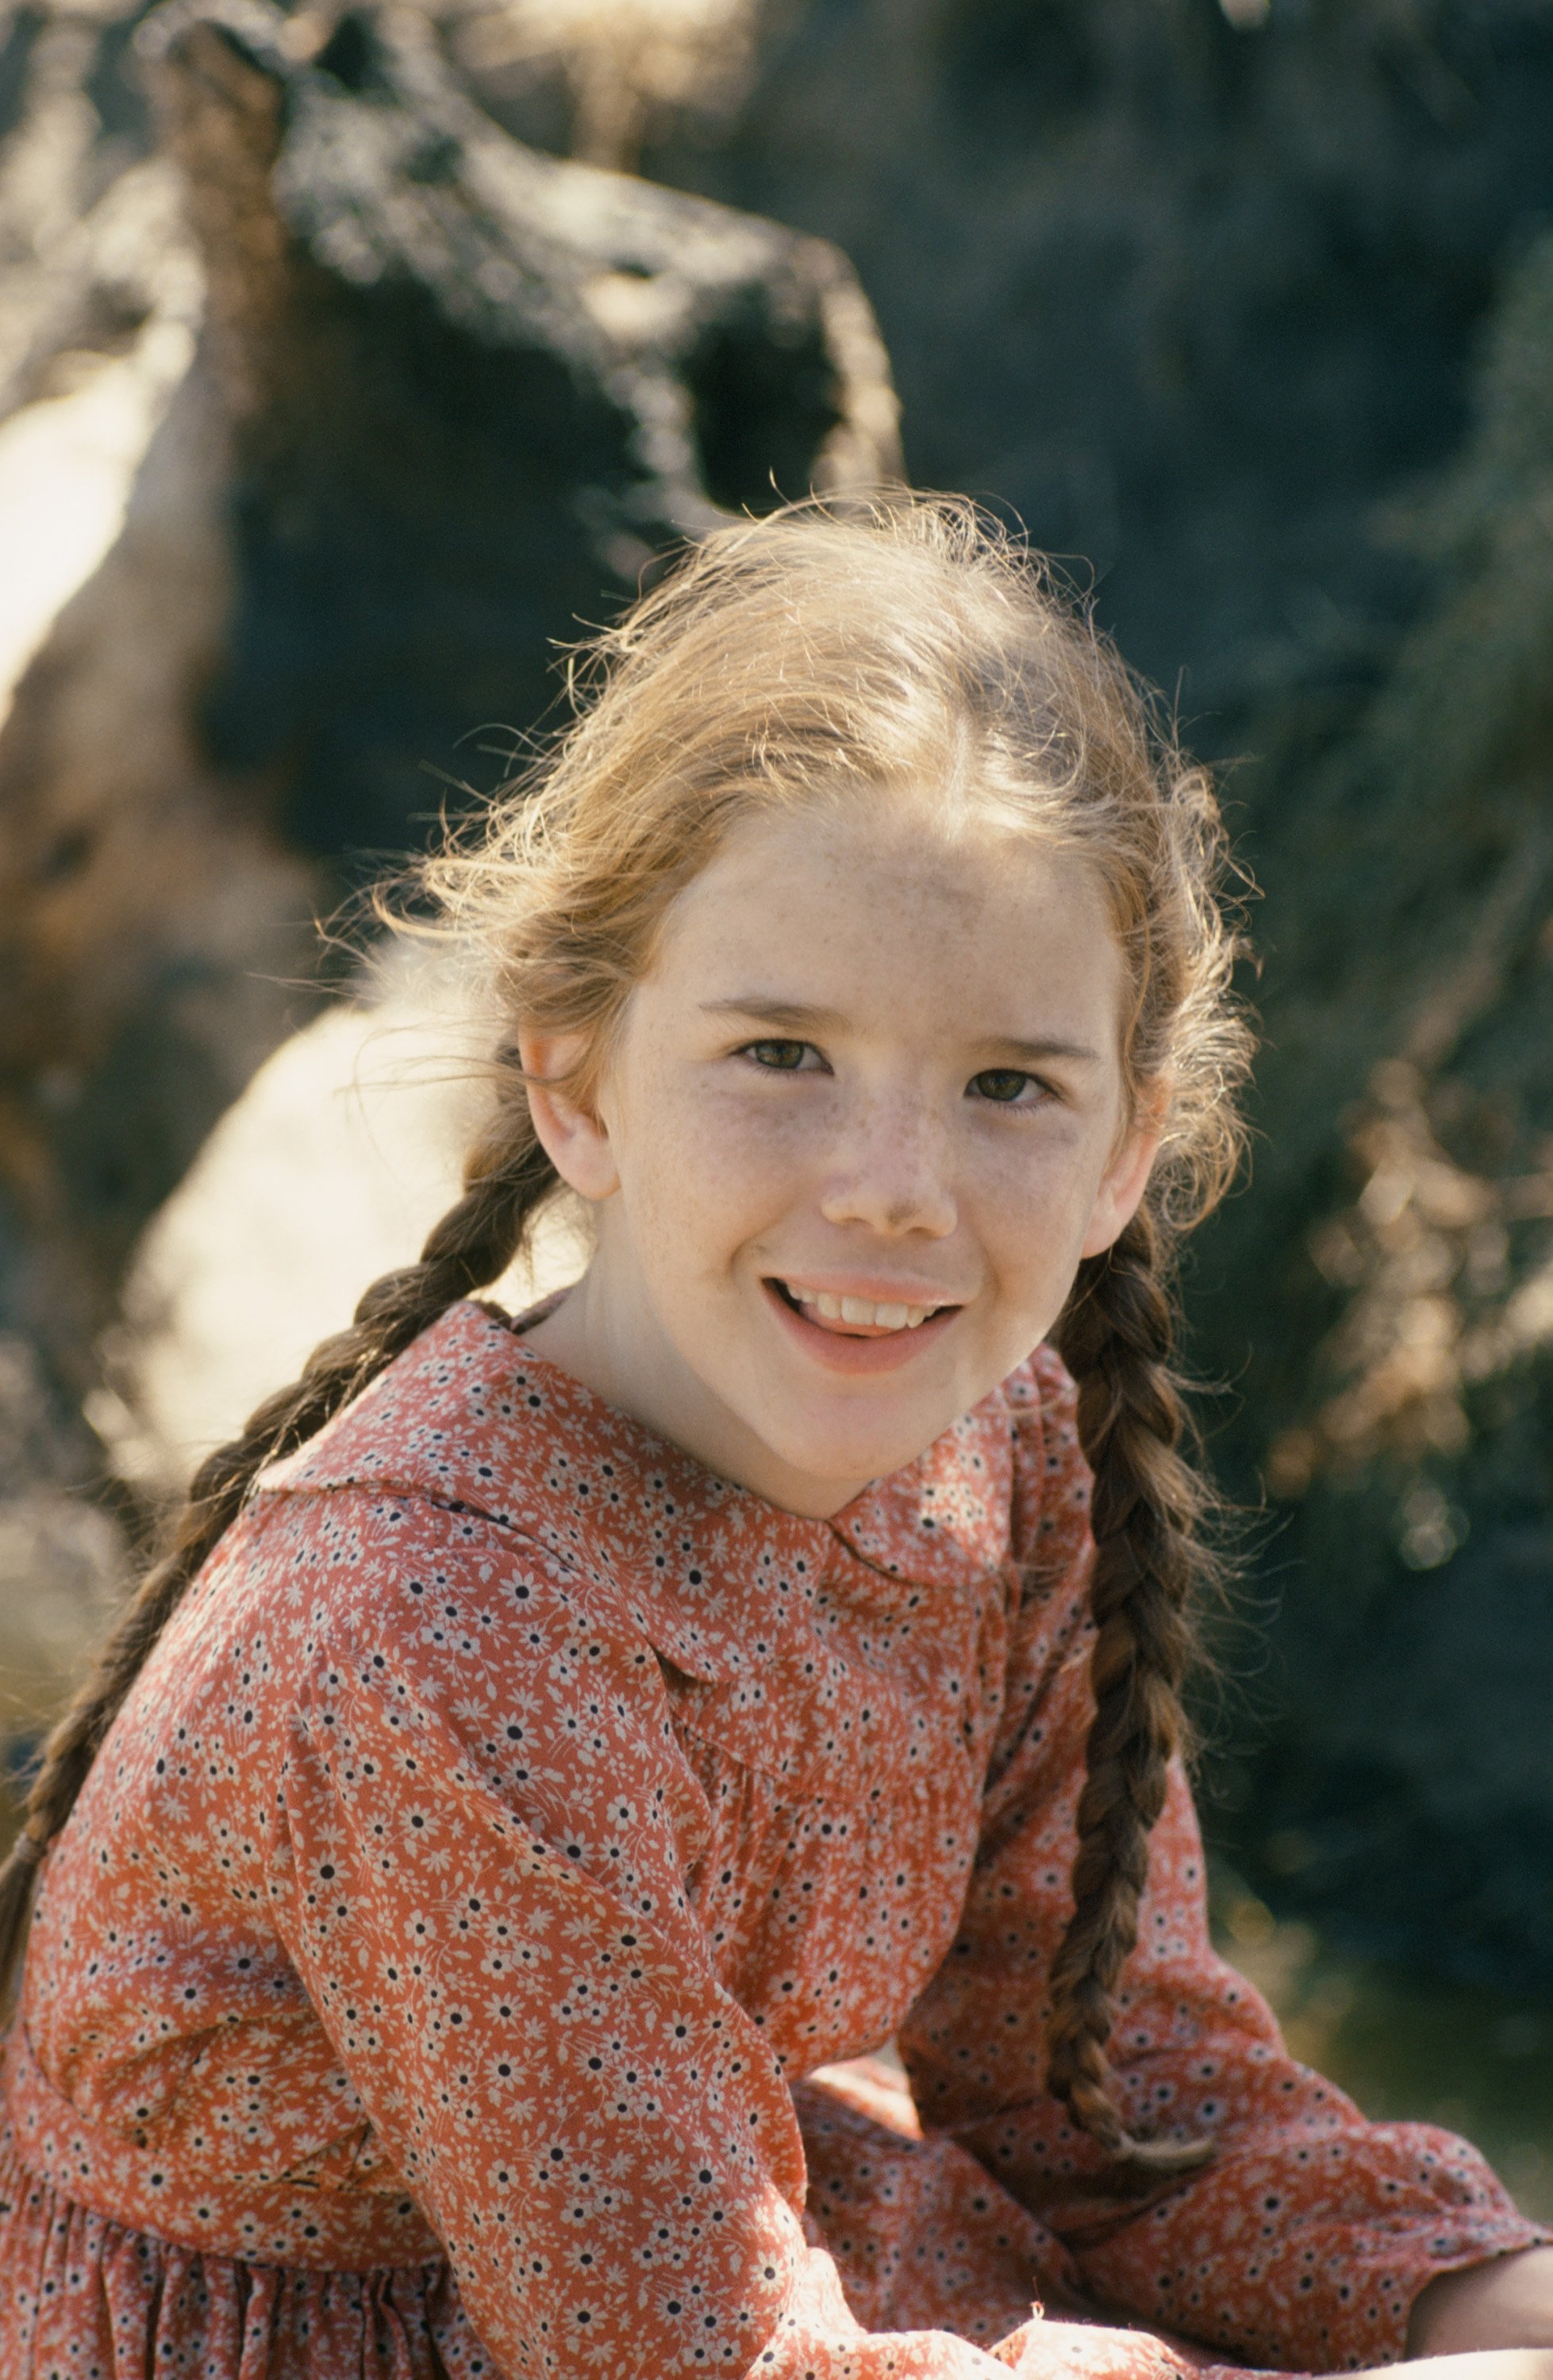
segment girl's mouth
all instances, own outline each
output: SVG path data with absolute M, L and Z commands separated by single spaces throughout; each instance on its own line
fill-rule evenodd
M 960 1310 L 957 1304 L 918 1305 L 900 1300 L 875 1301 L 794 1287 L 782 1279 L 768 1276 L 762 1284 L 788 1330 L 808 1352 L 831 1368 L 870 1371 L 892 1368 L 924 1348 Z
M 943 1308 L 937 1305 L 874 1301 L 820 1292 L 795 1290 L 784 1281 L 775 1280 L 772 1284 L 787 1304 L 808 1318 L 849 1334 L 874 1335 L 877 1332 L 916 1329 Z

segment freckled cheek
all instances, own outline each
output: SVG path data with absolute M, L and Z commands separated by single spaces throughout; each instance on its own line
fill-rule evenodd
M 664 1103 L 649 1134 L 634 1137 L 638 1161 L 628 1170 L 625 1187 L 636 1221 L 639 1242 L 657 1265 L 682 1274 L 715 1269 L 721 1261 L 781 1219 L 801 1195 L 810 1139 L 800 1119 L 777 1111 L 776 1103 L 691 1098 Z
M 1012 1292 L 1039 1290 L 1054 1265 L 1066 1266 L 1082 1238 L 1093 1203 L 1095 1168 L 1074 1162 L 1074 1151 L 1062 1146 L 982 1152 L 962 1176 L 961 1214 L 980 1243 L 996 1273 Z

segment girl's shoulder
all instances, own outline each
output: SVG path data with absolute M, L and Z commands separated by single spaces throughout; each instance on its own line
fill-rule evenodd
M 585 1621 L 618 1642 L 649 1645 L 690 1677 L 717 1683 L 740 1670 L 752 1595 L 768 1596 L 772 1575 L 801 1579 L 818 1567 L 825 1525 L 775 1513 L 642 1429 L 532 1351 L 501 1314 L 470 1301 L 454 1305 L 311 1441 L 259 1475 L 249 1512 L 271 1542 L 270 1569 L 288 1561 L 311 1575 L 327 1571 L 331 1602 L 350 1603 L 349 1569 L 401 1570 L 409 1551 L 455 1584 L 479 1574 L 505 1581 L 507 1604 L 520 1600 L 525 1626 Z
M 462 1300 L 450 1307 L 316 1434 L 292 1453 L 268 1465 L 254 1482 L 254 1497 L 330 1491 L 351 1488 L 432 1496 L 438 1502 L 511 1522 L 514 1489 L 527 1487 L 530 1466 L 502 1468 L 503 1449 L 544 1441 L 545 1453 L 566 1465 L 569 1440 L 578 1438 L 575 1416 L 546 1410 L 554 1402 L 522 1362 L 523 1343 L 491 1309 Z

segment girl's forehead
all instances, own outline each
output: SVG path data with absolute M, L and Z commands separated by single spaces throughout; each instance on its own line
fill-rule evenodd
M 681 918 L 703 936 L 764 920 L 833 919 L 838 912 L 874 913 L 884 904 L 898 913 L 918 912 L 925 924 L 937 917 L 947 930 L 973 918 L 983 929 L 1041 910 L 1082 910 L 1109 923 L 1100 876 L 1083 856 L 1037 832 L 1021 832 L 997 817 L 944 811 L 925 797 L 907 799 L 859 796 L 850 801 L 767 809 L 742 819 L 676 905 Z
M 1115 1013 L 1122 968 L 1101 880 L 1082 856 L 993 821 L 944 832 L 926 803 L 888 806 L 862 801 L 766 812 L 744 820 L 680 897 L 652 971 L 662 989 L 690 998 L 733 999 L 749 987 L 764 997 L 886 1008 L 906 1019 L 925 1007 L 949 1023 L 993 1008 L 1016 1024 L 1033 1002 L 1044 1009 Z

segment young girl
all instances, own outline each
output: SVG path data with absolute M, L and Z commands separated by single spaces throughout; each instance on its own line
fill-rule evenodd
M 1179 1704 L 1201 1494 L 1180 1452 L 1167 1258 L 1231 1171 L 1245 1032 L 1229 1002 L 1213 801 L 1157 735 L 1116 660 L 967 506 L 906 499 L 837 518 L 811 507 L 718 534 L 605 639 L 595 698 L 535 781 L 432 875 L 452 928 L 483 953 L 496 1059 L 489 1127 L 421 1263 L 368 1289 L 353 1325 L 202 1468 L 178 1533 L 49 1749 L 4 1887 L 12 1945 L 40 1869 L 19 2011 L 6 2048 L 0 2369 L 5 2380 L 326 2380 L 749 2374 L 776 2380 L 968 2380 L 998 2373 L 1136 2380 L 1223 2361 L 1325 2370 L 1474 2347 L 1476 2380 L 1549 2380 L 1553 2259 L 1470 2148 L 1427 2127 L 1376 2125 L 1286 2055 L 1266 2007 L 1208 1949 Z M 561 1184 L 592 1206 L 596 1253 L 574 1289 L 519 1320 L 480 1302 Z M 911 2091 L 862 2057 L 895 2039 Z

